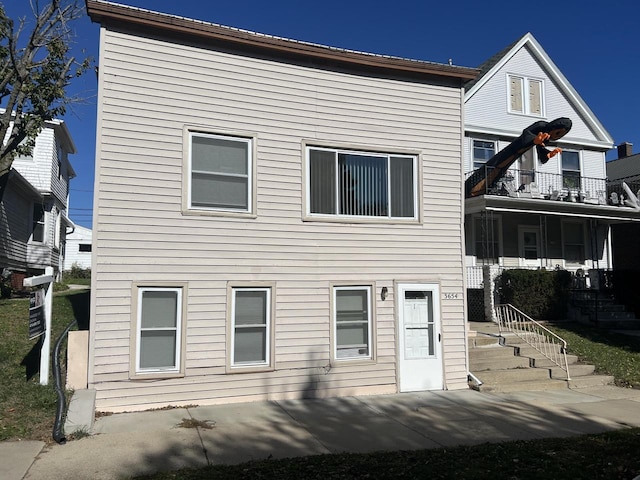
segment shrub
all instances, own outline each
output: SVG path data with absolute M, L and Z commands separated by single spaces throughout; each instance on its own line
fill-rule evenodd
M 69 271 L 66 272 L 67 276 L 78 279 L 91 279 L 91 268 L 85 268 L 80 267 L 77 263 L 74 263 Z
M 10 298 L 12 294 L 12 289 L 11 285 L 9 281 L 0 280 L 0 298 L 4 299 L 6 298 Z
M 557 320 L 566 318 L 569 299 L 569 291 L 571 284 L 571 273 L 565 270 L 537 270 L 516 269 L 512 270 L 506 270 L 496 278 L 496 286 L 501 298 L 501 303 L 509 303 L 534 319 Z

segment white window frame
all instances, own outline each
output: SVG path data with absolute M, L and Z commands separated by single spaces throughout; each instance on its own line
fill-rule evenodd
M 384 220 L 399 221 L 415 221 L 419 219 L 419 211 L 418 154 L 397 153 L 393 153 L 374 151 L 365 151 L 335 148 L 315 146 L 306 146 L 306 177 L 305 181 L 306 189 L 306 214 L 308 218 L 312 218 L 317 217 L 325 219 L 364 219 L 368 221 Z M 386 184 L 387 204 L 387 209 L 388 213 L 386 216 L 378 215 L 351 215 L 339 213 L 339 199 L 340 191 L 339 187 L 338 160 L 340 154 L 366 156 L 373 156 L 387 159 L 387 180 Z M 335 192 L 334 205 L 336 213 L 317 213 L 311 212 L 311 171 L 310 164 L 311 150 L 335 153 Z M 413 191 L 413 216 L 406 216 L 398 217 L 392 216 L 390 163 L 392 158 L 412 159 Z
M 587 243 L 586 226 L 584 221 L 578 221 L 564 220 L 561 222 L 562 234 L 562 249 L 563 261 L 565 266 L 576 267 L 582 267 L 586 265 L 587 261 Z M 567 260 L 566 249 L 567 245 L 565 233 L 566 224 L 581 225 L 582 229 L 582 236 L 583 262 L 570 262 Z
M 507 94 L 507 110 L 509 113 L 537 117 L 545 117 L 545 84 L 544 79 L 515 74 L 507 74 L 506 88 Z M 530 86 L 531 82 L 537 82 L 540 86 L 540 113 L 531 112 L 530 97 Z M 522 110 L 513 109 L 511 103 L 512 89 L 511 85 L 512 79 L 517 79 L 520 81 L 521 89 L 521 97 Z
M 374 320 L 374 309 L 375 303 L 372 295 L 375 289 L 372 285 L 339 285 L 341 286 L 334 285 L 332 288 L 332 360 L 337 363 L 359 361 L 370 361 L 374 360 L 374 346 L 373 342 Z M 365 355 L 356 355 L 344 357 L 337 355 L 339 350 L 337 328 L 338 325 L 337 318 L 338 313 L 337 308 L 337 291 L 366 291 L 367 297 L 367 345 L 368 353 Z
M 563 188 L 569 188 L 572 190 L 581 190 L 582 186 L 583 173 L 582 158 L 581 152 L 578 150 L 563 150 L 559 156 L 559 172 L 562 178 L 562 184 Z M 571 170 L 567 169 L 566 172 L 574 172 L 578 173 L 579 177 L 579 182 L 578 186 L 574 187 L 565 187 L 565 170 L 563 162 L 564 157 L 562 156 L 567 154 L 565 153 L 573 153 L 577 154 L 578 160 L 578 170 Z
M 39 203 L 33 203 L 31 209 L 31 228 L 30 243 L 41 244 L 47 244 L 47 208 L 45 204 Z M 34 237 L 35 227 L 36 223 L 42 226 L 42 239 L 35 239 Z M 35 210 L 37 206 L 42 207 L 42 221 L 36 221 L 35 216 Z
M 184 329 L 186 315 L 185 310 L 184 298 L 186 286 L 162 286 L 134 285 L 135 304 L 134 315 L 135 334 L 133 340 L 134 353 L 132 355 L 131 376 L 135 378 L 138 376 L 146 378 L 150 376 L 160 378 L 182 376 L 184 372 L 184 347 L 185 334 Z M 144 293 L 153 291 L 160 292 L 175 292 L 177 301 L 176 304 L 176 323 L 175 327 L 161 327 L 144 329 L 147 331 L 175 331 L 175 353 L 173 366 L 159 367 L 153 367 L 141 368 L 140 363 L 142 329 L 141 320 Z
M 253 209 L 254 187 L 254 145 L 255 139 L 251 137 L 202 132 L 203 131 L 187 130 L 187 203 L 186 208 L 191 211 L 214 212 L 222 212 L 240 214 L 252 213 Z M 220 206 L 211 206 L 193 205 L 192 190 L 193 177 L 192 158 L 193 137 L 200 137 L 217 139 L 245 144 L 247 148 L 247 171 L 246 175 L 242 174 L 219 173 L 218 176 L 229 177 L 246 178 L 247 187 L 246 208 L 236 208 Z M 212 175 L 216 175 L 215 172 L 202 172 L 201 173 Z
M 273 324 L 274 308 L 273 299 L 274 285 L 245 286 L 235 285 L 229 285 L 229 292 L 230 303 L 229 316 L 229 341 L 228 345 L 229 357 L 229 371 L 254 371 L 259 370 L 272 369 L 274 360 L 273 355 Z M 261 361 L 251 362 L 236 362 L 235 355 L 235 344 L 236 328 L 250 328 L 264 325 L 262 324 L 244 325 L 241 327 L 237 327 L 235 315 L 236 311 L 236 294 L 240 291 L 257 291 L 266 293 L 265 324 L 264 322 L 265 334 L 265 343 L 264 347 L 265 355 L 265 359 Z
M 476 139 L 471 139 L 471 163 L 472 171 L 474 171 L 487 163 L 483 162 L 476 161 L 475 154 L 475 146 L 476 142 L 491 143 L 493 146 L 493 153 L 492 158 L 497 152 L 497 142 L 494 140 L 483 139 L 479 138 L 474 138 Z M 483 148 L 482 146 L 478 148 Z

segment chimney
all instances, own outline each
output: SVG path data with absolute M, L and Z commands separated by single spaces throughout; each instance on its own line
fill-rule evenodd
M 632 154 L 632 148 L 633 144 L 628 142 L 623 142 L 617 146 L 617 150 L 618 156 L 619 159 L 633 155 Z

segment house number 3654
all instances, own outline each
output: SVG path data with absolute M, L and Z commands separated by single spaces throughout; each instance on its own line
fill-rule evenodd
M 449 300 L 458 299 L 458 293 L 444 293 L 444 298 L 445 300 Z

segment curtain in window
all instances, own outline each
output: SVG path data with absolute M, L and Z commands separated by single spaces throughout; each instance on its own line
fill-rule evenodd
M 336 196 L 336 153 L 328 151 L 310 150 L 309 170 L 309 187 L 310 213 L 331 214 L 336 214 Z
M 522 89 L 523 91 L 522 79 L 518 77 L 510 77 L 510 103 L 511 111 L 518 112 L 523 112 L 523 106 Z
M 338 154 L 339 180 L 339 214 L 365 216 L 388 216 L 387 206 L 388 202 L 387 195 L 387 159 L 383 157 L 347 154 Z
M 542 82 L 539 80 L 533 80 L 529 79 L 529 113 L 531 114 L 542 115 Z
M 413 187 L 414 185 L 414 166 L 413 158 L 409 157 L 391 157 L 390 162 L 391 180 L 390 184 L 391 188 L 391 217 L 413 217 L 415 204 Z

